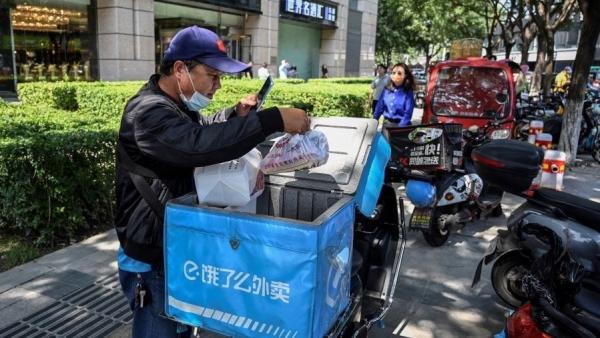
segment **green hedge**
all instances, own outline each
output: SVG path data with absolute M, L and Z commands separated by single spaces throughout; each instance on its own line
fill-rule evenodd
M 70 82 L 66 83 L 29 83 L 18 86 L 22 103 L 8 105 L 0 102 L 0 231 L 21 235 L 39 246 L 53 246 L 62 243 L 66 244 L 93 229 L 112 224 L 114 196 L 114 151 L 121 115 L 126 101 L 140 89 L 144 82 L 105 83 Z M 294 106 L 305 108 L 315 116 L 368 116 L 368 86 L 360 84 L 318 83 L 301 83 L 296 80 L 278 81 L 265 105 Z M 262 84 L 262 80 L 225 80 L 207 112 L 235 104 L 239 99 L 248 94 L 257 92 Z
M 96 228 L 103 228 L 112 223 L 112 206 L 114 202 L 114 151 L 117 134 L 114 128 L 78 128 L 43 132 L 29 137 L 0 138 L 0 231 L 18 234 L 41 246 L 55 246 L 59 244 L 69 244 L 71 240 Z
M 76 83 L 32 83 L 19 86 L 19 92 L 21 100 L 28 105 L 51 107 L 70 110 L 76 108 L 81 111 L 108 117 L 120 116 L 127 100 L 140 89 L 144 82 L 109 83 L 105 82 L 91 83 L 86 82 Z M 276 105 L 281 106 L 289 106 L 312 107 L 311 113 L 315 116 L 341 116 L 364 117 L 368 116 L 368 95 L 369 87 L 362 84 L 347 84 L 340 88 L 339 83 L 332 81 L 318 81 L 314 83 L 304 83 L 290 82 L 298 79 L 277 81 L 264 107 Z M 222 80 L 222 87 L 217 93 L 212 103 L 204 112 L 210 112 L 236 103 L 244 96 L 258 91 L 264 82 L 260 80 Z M 39 95 L 45 92 L 53 95 Z
M 366 77 L 347 77 L 345 78 L 318 78 L 310 79 L 309 78 L 308 83 L 326 83 L 347 84 L 370 84 L 373 80 L 372 78 Z

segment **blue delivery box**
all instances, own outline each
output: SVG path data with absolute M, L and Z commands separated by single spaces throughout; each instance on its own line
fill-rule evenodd
M 246 213 L 198 204 L 195 193 L 171 201 L 167 204 L 165 217 L 164 254 L 166 287 L 165 302 L 166 315 L 179 322 L 234 337 L 264 337 L 297 338 L 323 337 L 333 326 L 341 312 L 349 305 L 351 258 L 353 246 L 353 228 L 356 211 L 369 216 L 375 208 L 383 183 L 385 168 L 390 156 L 390 146 L 377 130 L 377 122 L 372 119 L 348 118 L 319 118 L 312 121 L 312 128 L 323 132 L 327 137 L 329 145 L 329 160 L 325 165 L 313 169 L 266 176 L 265 192 L 257 199 L 256 214 Z M 265 154 L 272 144 L 272 139 L 258 147 Z

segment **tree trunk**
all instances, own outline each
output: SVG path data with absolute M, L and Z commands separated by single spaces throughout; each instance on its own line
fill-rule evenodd
M 536 64 L 531 84 L 530 95 L 534 96 L 539 95 L 541 87 L 542 75 L 545 69 L 546 55 L 546 42 L 545 37 L 541 34 L 537 34 L 537 41 L 538 42 L 537 49 L 537 53 Z
M 514 43 L 510 43 L 512 44 L 505 44 L 505 57 L 506 59 L 510 59 L 510 55 L 513 47 L 514 45 Z
M 533 40 L 537 34 L 537 27 L 532 23 L 526 26 L 522 35 L 521 61 L 520 64 L 523 65 L 527 65 L 529 57 L 529 49 L 531 44 Z
M 521 58 L 520 65 L 528 65 L 529 51 L 531 41 L 523 41 L 523 42 L 521 45 Z
M 492 34 L 489 33 L 491 29 L 493 33 L 493 28 L 490 28 L 490 26 L 493 26 L 493 22 L 491 25 L 489 21 L 488 10 L 488 6 L 486 5 L 485 4 L 484 8 L 485 26 L 487 38 L 487 43 L 485 48 L 486 52 L 485 58 L 489 58 L 491 55 L 492 50 L 491 46 L 491 42 Z
M 428 80 L 429 76 L 429 66 L 431 59 L 433 55 L 431 53 L 431 45 L 429 42 L 426 46 L 425 55 L 426 57 L 425 70 L 426 77 Z
M 548 31 L 546 37 L 546 59 L 544 72 L 543 83 L 543 92 L 545 97 L 549 97 L 551 90 L 553 80 L 554 64 L 554 31 Z
M 567 164 L 573 164 L 576 158 L 580 129 L 584 96 L 589 70 L 594 58 L 595 48 L 596 43 L 600 34 L 600 27 L 597 23 L 600 19 L 600 2 L 593 0 L 579 0 L 579 6 L 583 14 L 584 18 L 574 64 L 577 65 L 574 69 L 572 81 L 569 88 L 569 93 L 566 104 L 559 145 L 559 150 L 564 151 L 567 156 Z
M 388 67 L 390 65 L 391 61 L 391 54 L 392 54 L 391 50 L 390 50 L 385 53 L 384 63 L 385 61 L 385 66 Z M 386 70 L 387 72 L 387 69 Z
M 485 48 L 486 50 L 486 57 L 489 58 L 493 55 L 493 47 L 494 47 L 491 41 L 492 37 L 488 36 L 488 42 Z

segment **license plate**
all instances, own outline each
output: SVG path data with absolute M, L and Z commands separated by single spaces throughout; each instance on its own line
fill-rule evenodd
M 430 227 L 431 220 L 433 213 L 433 208 L 415 208 L 411 216 L 410 224 L 410 228 L 417 229 L 429 229 Z

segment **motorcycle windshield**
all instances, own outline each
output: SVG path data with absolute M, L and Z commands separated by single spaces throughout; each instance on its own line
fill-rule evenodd
M 432 98 L 432 110 L 435 115 L 472 118 L 502 119 L 507 117 L 510 113 L 509 83 L 507 73 L 503 70 L 498 68 L 484 67 L 450 67 L 439 70 Z

